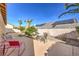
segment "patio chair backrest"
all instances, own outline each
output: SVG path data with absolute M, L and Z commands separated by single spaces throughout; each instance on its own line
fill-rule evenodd
M 8 41 L 11 48 L 12 47 L 20 47 L 20 45 L 19 41 Z

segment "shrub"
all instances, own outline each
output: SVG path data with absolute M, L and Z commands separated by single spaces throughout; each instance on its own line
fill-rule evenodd
M 13 26 L 13 29 L 18 29 L 18 27 Z
M 24 32 L 25 32 L 26 35 L 31 36 L 31 37 L 36 35 L 37 33 L 37 29 L 33 26 L 26 28 Z
M 22 31 L 26 28 L 22 26 L 21 26 L 17 28 L 21 31 Z

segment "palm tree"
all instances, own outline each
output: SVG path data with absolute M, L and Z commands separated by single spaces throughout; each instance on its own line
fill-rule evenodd
M 32 22 L 32 19 L 28 19 L 30 20 L 25 20 L 26 24 L 27 22 L 26 28 L 30 27 Z
M 66 3 L 64 7 L 67 8 L 65 9 L 69 11 L 67 11 L 62 13 L 58 16 L 59 18 L 64 15 L 66 14 L 70 14 L 79 13 L 79 3 L 75 3 L 71 4 L 70 3 Z M 76 7 L 76 8 L 68 10 L 68 9 L 72 7 Z
M 20 28 L 22 24 L 22 20 L 18 20 L 19 26 Z

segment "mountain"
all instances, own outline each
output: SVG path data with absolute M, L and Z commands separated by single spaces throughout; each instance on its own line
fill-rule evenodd
M 45 23 L 38 25 L 36 25 L 36 27 L 41 29 L 45 29 L 58 28 L 73 28 L 74 27 L 74 23 L 78 23 L 77 19 L 76 18 L 74 19 L 69 19 L 65 20 L 57 21 L 53 23 L 54 22 Z

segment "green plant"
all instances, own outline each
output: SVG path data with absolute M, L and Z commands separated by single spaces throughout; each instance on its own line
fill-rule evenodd
M 21 31 L 24 31 L 25 27 L 21 26 L 17 28 Z
M 62 13 L 59 15 L 59 19 L 62 16 L 66 14 L 74 14 L 74 13 L 79 13 L 79 3 L 73 3 L 73 4 L 70 4 L 70 3 L 65 3 L 65 6 L 64 6 L 67 11 Z M 72 9 L 71 7 L 73 7 Z M 69 9 L 70 7 L 71 9 Z M 76 8 L 75 8 L 76 7 Z M 69 9 L 69 10 L 68 9 Z
M 19 26 L 20 28 L 22 24 L 22 20 L 18 20 Z
M 37 31 L 37 29 L 33 26 L 26 28 L 24 32 L 26 35 L 31 36 L 31 37 L 36 35 Z
M 27 25 L 26 27 L 30 27 L 31 23 L 32 23 L 32 19 L 28 19 L 30 20 L 26 20 L 24 21 L 28 24 Z
M 13 29 L 18 29 L 18 27 L 14 26 L 13 25 Z

